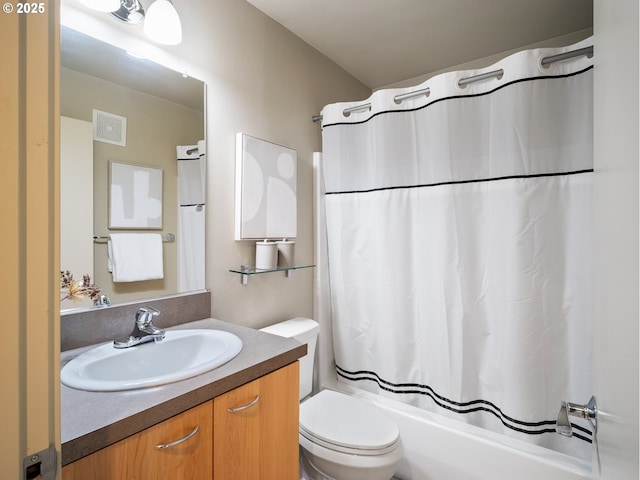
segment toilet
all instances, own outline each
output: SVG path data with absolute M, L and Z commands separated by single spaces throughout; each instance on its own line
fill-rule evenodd
M 373 404 L 336 391 L 324 390 L 311 397 L 315 349 L 319 326 L 315 320 L 298 317 L 261 329 L 263 332 L 294 339 L 307 344 L 307 355 L 300 359 L 300 414 L 299 437 L 301 456 L 302 478 L 312 480 L 390 480 L 403 454 L 398 425 L 380 409 Z

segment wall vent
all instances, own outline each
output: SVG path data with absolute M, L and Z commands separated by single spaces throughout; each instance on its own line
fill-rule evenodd
M 94 140 L 122 146 L 126 146 L 126 125 L 127 119 L 124 117 L 93 109 L 93 132 Z

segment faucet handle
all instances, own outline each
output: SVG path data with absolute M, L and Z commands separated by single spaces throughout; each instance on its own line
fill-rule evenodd
M 143 311 L 151 314 L 154 316 L 158 316 L 160 313 L 161 312 L 156 309 L 147 305 L 143 306 L 141 306 L 138 311 Z
M 108 296 L 104 294 L 103 294 L 98 297 L 98 298 L 94 300 L 94 306 L 99 307 L 111 306 L 111 302 Z
M 154 317 L 157 317 L 160 313 L 159 311 L 149 306 L 140 306 L 136 313 L 135 319 L 137 324 L 141 325 L 145 325 L 150 324 Z
M 142 306 L 138 308 L 135 317 L 135 324 L 131 333 L 128 337 L 114 340 L 114 348 L 127 348 L 151 341 L 157 342 L 164 339 L 165 335 L 165 330 L 157 328 L 152 322 L 153 318 L 159 315 L 159 311 L 149 306 Z
M 573 432 L 570 421 L 568 415 L 567 402 L 562 401 L 560 410 L 559 411 L 556 423 L 556 432 L 561 435 L 569 437 L 573 436 Z

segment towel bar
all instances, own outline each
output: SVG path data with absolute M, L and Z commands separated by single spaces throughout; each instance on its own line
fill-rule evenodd
M 165 235 L 161 235 L 164 242 L 174 242 L 176 238 L 175 234 L 171 233 L 169 233 Z M 108 240 L 110 236 L 106 235 L 93 235 L 93 239 L 96 240 Z

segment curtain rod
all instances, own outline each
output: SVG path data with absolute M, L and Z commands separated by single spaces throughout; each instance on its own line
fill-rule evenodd
M 541 65 L 544 66 L 582 56 L 593 56 L 593 46 L 589 46 L 584 48 L 542 58 Z M 458 81 L 458 86 L 463 87 L 472 83 L 493 78 L 501 78 L 504 73 L 502 69 L 469 77 L 463 78 Z M 429 96 L 430 90 L 428 87 L 423 89 L 395 96 L 394 101 L 398 103 L 404 100 L 422 95 Z M 361 111 L 370 110 L 371 104 L 368 103 L 348 108 L 343 111 L 346 117 L 351 113 Z M 311 120 L 315 123 L 323 119 L 323 115 L 314 115 Z
M 463 88 L 472 83 L 474 83 L 495 78 L 497 79 L 501 79 L 504 73 L 503 69 L 493 71 L 484 73 L 473 76 L 460 79 L 457 83 L 459 87 Z
M 589 46 L 584 48 L 555 55 L 543 58 L 541 62 L 543 66 L 562 61 L 581 56 L 593 56 L 594 51 L 593 46 Z

